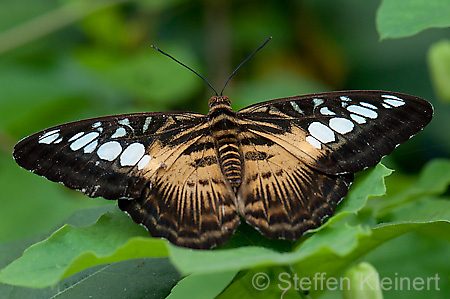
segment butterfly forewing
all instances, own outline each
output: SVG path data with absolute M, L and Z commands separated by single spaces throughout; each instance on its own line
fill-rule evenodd
M 342 91 L 307 95 L 281 99 L 256 104 L 239 111 L 238 116 L 247 127 L 254 133 L 267 138 L 278 144 L 313 168 L 329 174 L 354 173 L 375 165 L 380 161 L 382 157 L 391 153 L 395 147 L 404 142 L 426 126 L 432 118 L 433 110 L 431 104 L 424 100 L 410 95 L 398 93 L 379 91 Z
M 190 144 L 194 143 L 197 137 L 192 135 L 193 129 L 199 131 L 206 120 L 204 115 L 192 113 L 139 113 L 96 118 L 60 125 L 32 135 L 22 140 L 15 146 L 14 157 L 19 165 L 53 181 L 62 183 L 70 188 L 79 190 L 91 197 L 101 196 L 108 199 L 131 198 L 137 198 L 141 196 L 143 188 L 149 183 L 152 176 L 160 167 L 166 167 L 175 160 L 180 152 Z

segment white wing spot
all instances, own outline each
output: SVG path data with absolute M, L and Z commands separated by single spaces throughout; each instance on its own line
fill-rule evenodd
M 318 140 L 323 143 L 327 143 L 330 142 L 335 141 L 335 137 L 334 133 L 330 128 L 323 124 L 319 122 L 314 122 L 309 125 L 308 130 L 311 135 Z
M 145 146 L 140 143 L 133 143 L 128 146 L 123 152 L 120 157 L 120 162 L 122 166 L 134 166 L 143 156 L 145 152 Z
M 336 115 L 333 111 L 329 110 L 329 108 L 327 107 L 323 107 L 320 109 L 320 113 L 323 115 Z
M 129 119 L 127 118 L 123 118 L 125 119 L 118 120 L 118 123 L 123 125 L 128 126 L 130 125 Z
M 346 96 L 340 96 L 341 101 L 344 101 L 347 102 L 352 100 Z
M 48 132 L 44 134 L 39 138 L 38 143 L 50 144 L 51 143 L 56 140 L 60 136 L 59 131 L 60 133 L 60 129 L 56 129 Z
M 313 98 L 314 105 L 313 110 L 315 110 L 315 108 L 325 102 L 323 101 L 325 100 L 318 98 Z
M 45 138 L 49 136 L 60 132 L 60 129 L 56 129 L 51 131 L 50 131 L 46 133 L 41 136 L 40 135 L 40 139 L 41 139 Z
M 355 114 L 350 114 L 350 116 L 355 122 L 359 124 L 363 124 L 366 123 L 366 119 L 365 118 Z
M 389 109 L 393 108 L 393 107 L 385 103 L 382 103 L 382 106 L 385 108 Z
M 379 108 L 374 105 L 369 103 L 364 102 L 360 102 L 360 106 L 361 105 L 365 107 L 370 108 L 375 110 Z
M 403 101 L 396 100 L 390 99 L 385 99 L 384 102 L 394 107 L 398 107 L 403 105 L 406 103 Z
M 306 139 L 306 141 L 314 147 L 320 149 L 321 149 L 321 145 L 320 141 L 319 141 L 315 138 L 311 136 L 307 136 Z
M 402 99 L 396 96 L 392 95 L 381 95 L 381 97 L 385 98 L 384 101 L 386 103 L 394 107 L 398 107 L 404 105 L 405 103 L 406 102 Z
M 99 136 L 99 133 L 97 132 L 91 132 L 74 141 L 70 146 L 70 148 L 74 151 L 75 151 L 85 146 L 95 139 Z
M 336 117 L 331 119 L 330 120 L 329 125 L 332 129 L 341 134 L 345 134 L 352 131 L 354 127 L 354 123 L 351 121 L 345 118 Z
M 62 137 L 60 138 L 53 143 L 56 144 L 60 143 L 63 139 Z
M 119 142 L 115 141 L 111 141 L 106 143 L 105 143 L 100 146 L 97 151 L 97 155 L 103 160 L 112 161 L 117 158 L 120 153 L 122 152 L 122 148 Z
M 125 136 L 127 132 L 126 132 L 125 128 L 121 127 L 119 127 L 111 137 L 112 138 L 117 138 Z
M 92 123 L 92 128 L 97 128 L 101 126 L 101 122 L 97 122 L 93 124 Z
M 290 103 L 294 110 L 298 112 L 299 113 L 303 114 L 304 113 L 300 108 L 296 102 L 292 101 L 290 101 Z
M 119 124 L 129 127 L 134 133 L 134 129 L 130 124 L 130 122 L 128 118 L 125 118 L 118 121 Z
M 68 142 L 70 142 L 76 139 L 77 139 L 83 135 L 84 135 L 84 132 L 80 132 L 76 134 L 69 139 Z
M 98 140 L 97 139 L 93 141 L 83 148 L 85 154 L 86 153 L 92 153 L 94 151 L 98 144 Z
M 46 137 L 39 140 L 38 143 L 50 144 L 51 143 L 56 140 L 59 136 L 59 133 L 55 134 L 54 134 Z
M 351 105 L 346 108 L 349 112 L 352 112 L 369 118 L 374 119 L 378 117 L 378 116 L 377 112 L 367 108 L 359 106 L 353 105 Z
M 148 164 L 151 160 L 151 156 L 147 155 L 144 155 L 138 163 L 137 165 L 139 170 L 143 169 L 144 167 L 148 165 Z
M 145 133 L 145 130 L 146 132 L 151 122 L 152 118 L 151 116 L 150 116 L 146 118 L 143 126 L 143 133 Z
M 392 95 L 381 95 L 381 97 L 389 99 L 392 99 L 400 101 L 404 101 L 404 100 L 396 96 Z

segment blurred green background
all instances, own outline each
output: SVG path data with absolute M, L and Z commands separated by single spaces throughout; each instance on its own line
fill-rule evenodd
M 427 128 L 383 161 L 402 178 L 415 175 L 430 159 L 450 156 L 450 109 L 445 90 L 450 84 L 449 29 L 429 29 L 411 37 L 381 40 L 375 24 L 378 1 L 341 0 L 265 1 L 108 0 L 87 1 L 79 0 L 1 0 L 0 7 L 0 242 L 3 253 L 0 259 L 0 269 L 21 254 L 21 250 L 51 232 L 66 220 L 73 212 L 91 207 L 93 219 L 113 204 L 102 199 L 91 200 L 82 195 L 20 169 L 12 159 L 13 146 L 20 138 L 56 124 L 97 116 L 143 111 L 184 110 L 207 112 L 207 100 L 214 94 L 201 79 L 151 48 L 152 43 L 190 66 L 209 80 L 219 91 L 229 74 L 258 46 L 270 36 L 274 36 L 270 43 L 242 67 L 229 83 L 224 94 L 229 95 L 235 110 L 260 101 L 314 92 L 349 89 L 380 89 L 409 93 L 429 100 L 435 106 L 435 117 Z M 389 267 L 389 262 L 383 261 L 378 266 Z M 171 290 L 169 283 L 163 292 Z M 180 279 L 175 272 L 173 281 Z M 448 77 L 439 76 L 443 71 Z

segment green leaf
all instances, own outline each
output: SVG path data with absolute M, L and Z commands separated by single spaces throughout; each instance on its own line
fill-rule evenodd
M 428 64 L 430 71 L 434 90 L 437 96 L 442 100 L 450 104 L 450 40 L 443 40 L 436 43 L 431 46 L 428 53 Z
M 235 269 L 234 271 L 229 271 L 205 274 L 201 273 L 194 273 L 184 278 L 172 289 L 171 293 L 166 299 L 189 298 L 195 298 L 199 299 L 206 298 L 214 298 L 230 283 L 237 273 Z
M 104 264 L 92 267 L 84 270 L 61 281 L 57 286 L 43 289 L 37 289 L 5 285 L 0 284 L 0 298 L 16 299 L 31 298 L 62 298 L 66 299 L 91 298 L 95 293 L 95 298 L 163 298 L 169 294 L 171 288 L 179 281 L 180 276 L 176 269 L 172 266 L 167 258 L 144 258 L 140 259 L 133 259 L 111 264 Z
M 381 225 L 369 230 L 361 227 L 342 226 L 338 228 L 328 228 L 319 232 L 306 241 L 297 251 L 289 253 L 265 253 L 264 256 L 253 257 L 242 248 L 234 258 L 239 259 L 241 254 L 245 255 L 241 262 L 244 263 L 250 257 L 252 262 L 245 264 L 243 268 L 253 267 L 250 271 L 246 273 L 223 292 L 221 298 L 229 298 L 237 294 L 244 294 L 248 297 L 262 297 L 269 296 L 279 298 L 286 288 L 290 287 L 286 294 L 299 294 L 303 291 L 298 289 L 298 281 L 305 277 L 312 280 L 318 274 L 325 273 L 323 278 L 337 277 L 354 263 L 376 248 L 397 237 L 418 229 L 430 231 L 450 231 L 450 222 L 446 221 L 403 223 Z M 259 290 L 251 286 L 256 274 L 265 273 L 271 282 L 267 289 Z M 313 282 L 306 291 L 311 298 L 318 298 L 325 290 L 324 286 L 315 288 Z M 279 273 L 283 273 L 283 281 L 280 280 Z M 297 277 L 297 288 L 295 288 L 295 277 Z
M 416 200 L 418 200 L 425 196 L 441 194 L 445 192 L 450 184 L 450 159 L 435 159 L 425 166 L 416 180 L 412 180 L 407 186 L 403 186 L 401 191 L 400 191 L 394 195 L 386 197 L 377 202 L 380 206 L 375 208 L 375 212 L 380 219 L 386 220 L 387 215 L 395 208 L 402 208 L 404 204 Z M 395 184 L 395 179 L 393 179 L 393 184 Z
M 22 257 L 14 261 L 0 272 L 0 282 L 21 286 L 41 288 L 57 284 L 60 280 L 83 269 L 99 264 L 115 262 L 132 258 L 149 257 L 163 257 L 167 256 L 166 242 L 160 239 L 149 238 L 146 230 L 136 225 L 125 215 L 116 209 L 115 213 L 106 213 L 92 226 L 77 228 L 67 225 L 63 227 L 47 239 L 30 247 L 23 253 Z
M 406 37 L 414 35 L 426 29 L 433 28 L 444 28 L 450 26 L 450 2 L 445 0 L 383 0 L 377 12 L 376 22 L 378 31 L 381 39 Z
M 428 196 L 420 199 L 420 200 L 407 203 L 392 209 L 389 214 L 384 217 L 387 218 L 391 221 L 397 222 L 402 221 L 426 221 L 445 220 L 450 221 L 450 198 L 442 198 L 436 197 Z

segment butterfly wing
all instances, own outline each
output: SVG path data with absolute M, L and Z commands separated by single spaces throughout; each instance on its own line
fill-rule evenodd
M 78 190 L 92 197 L 101 196 L 108 199 L 119 200 L 119 207 L 126 212 L 138 223 L 142 223 L 153 236 L 166 238 L 178 245 L 195 248 L 209 248 L 223 243 L 229 239 L 240 222 L 235 205 L 235 195 L 223 176 L 217 161 L 214 144 L 209 135 L 209 128 L 205 115 L 192 113 L 175 113 L 142 113 L 96 118 L 65 124 L 48 129 L 25 138 L 15 146 L 14 157 L 19 165 L 53 181 L 60 182 L 70 188 Z
M 22 139 L 14 148 L 14 158 L 19 165 L 37 174 L 56 182 L 60 182 L 70 188 L 79 190 L 91 197 L 102 197 L 113 200 L 121 198 L 139 198 L 144 188 L 150 181 L 158 169 L 169 166 L 173 163 L 183 150 L 198 139 L 199 135 L 193 136 L 193 132 L 200 133 L 205 126 L 205 115 L 193 113 L 137 113 L 96 118 L 64 124 L 50 128 Z
M 307 230 L 320 226 L 326 218 L 334 213 L 336 206 L 347 193 L 353 178 L 353 174 L 339 175 L 329 175 L 308 166 L 281 146 L 268 139 L 249 132 L 245 132 L 240 135 L 241 149 L 243 153 L 245 166 L 243 183 L 238 192 L 238 199 L 240 211 L 246 222 L 255 227 L 268 238 L 280 238 L 290 240 L 296 240 Z
M 152 185 L 147 187 L 138 200 L 119 200 L 119 207 L 128 213 L 137 223 L 141 223 L 146 226 L 153 237 L 163 237 L 180 246 L 195 248 L 210 248 L 225 243 L 231 236 L 239 224 L 239 218 L 235 204 L 235 196 L 229 183 L 223 176 L 217 157 L 214 142 L 211 136 L 205 135 L 185 149 L 171 166 L 166 169 L 162 169 L 156 173 Z
M 252 105 L 238 112 L 241 127 L 244 131 L 240 136 L 241 149 L 244 159 L 243 183 L 238 192 L 239 210 L 247 222 L 256 227 L 267 237 L 294 240 L 301 236 L 306 230 L 320 226 L 325 218 L 333 214 L 337 203 L 346 195 L 353 178 L 353 173 L 377 164 L 383 156 L 391 153 L 397 145 L 402 143 L 422 129 L 430 122 L 433 112 L 432 106 L 426 101 L 416 97 L 397 93 L 378 91 L 346 91 L 301 96 L 275 100 Z
M 394 92 L 374 91 L 342 91 L 299 96 L 264 102 L 250 106 L 238 112 L 238 116 L 243 120 L 243 124 L 249 131 L 273 141 L 310 166 L 316 169 L 329 174 L 354 173 L 376 165 L 382 157 L 389 154 L 400 144 L 406 141 L 426 126 L 431 120 L 433 113 L 433 109 L 430 103 L 418 97 Z

